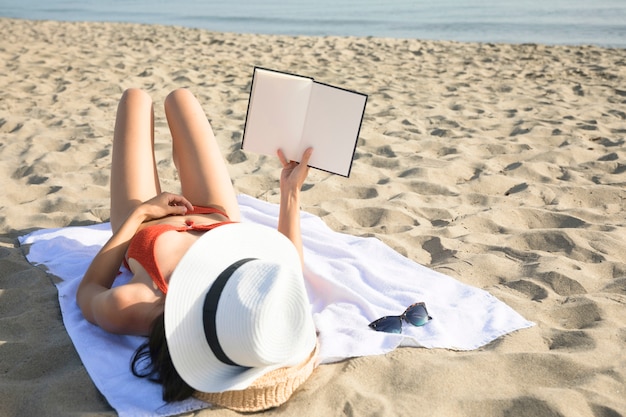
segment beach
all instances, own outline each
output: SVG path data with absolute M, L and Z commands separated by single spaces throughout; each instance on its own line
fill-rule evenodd
M 266 415 L 383 416 L 564 416 L 605 417 L 626 416 L 626 186 L 626 50 L 587 46 L 518 45 L 372 38 L 234 34 L 167 26 L 116 23 L 68 23 L 1 18 L 0 25 L 0 166 L 2 197 L 0 219 L 0 416 L 116 415 L 88 376 L 65 330 L 53 277 L 28 262 L 16 238 L 38 229 L 102 223 L 109 220 L 109 187 L 112 133 L 117 103 L 124 89 L 137 86 L 151 93 L 155 104 L 155 153 L 164 190 L 179 192 L 162 102 L 171 89 L 187 87 L 197 96 L 211 122 L 238 193 L 278 203 L 280 161 L 239 150 L 254 65 L 310 76 L 316 80 L 368 94 L 368 102 L 350 179 L 312 170 L 302 192 L 302 209 L 318 216 L 334 230 L 357 236 L 376 237 L 409 259 L 493 294 L 537 326 L 508 334 L 478 350 L 461 352 L 441 349 L 401 348 L 387 355 L 357 358 L 320 367 L 288 403 Z M 231 416 L 234 411 L 219 409 L 194 412 L 198 416 Z

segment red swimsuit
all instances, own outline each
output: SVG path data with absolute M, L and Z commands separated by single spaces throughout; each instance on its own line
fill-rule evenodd
M 167 293 L 167 284 L 163 275 L 158 266 L 154 251 L 157 238 L 165 232 L 174 230 L 180 232 L 191 231 L 208 231 L 225 224 L 234 223 L 230 221 L 225 221 L 207 225 L 196 225 L 191 221 L 187 221 L 186 226 L 176 226 L 168 224 L 159 224 L 146 227 L 136 233 L 130 242 L 126 256 L 125 264 L 128 268 L 128 259 L 133 258 L 146 270 L 163 295 Z M 194 206 L 194 210 L 186 214 L 219 214 L 228 218 L 226 213 L 218 209 L 211 207 Z

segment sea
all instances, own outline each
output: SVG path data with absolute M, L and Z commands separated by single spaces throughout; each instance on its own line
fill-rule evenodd
M 626 49 L 626 0 L 262 0 L 54 0 L 0 0 L 0 16 L 5 17 L 41 20 L 122 22 L 171 25 L 225 32 L 292 35 L 382 37 L 469 42 L 504 43 L 536 43 L 552 45 L 593 45 Z

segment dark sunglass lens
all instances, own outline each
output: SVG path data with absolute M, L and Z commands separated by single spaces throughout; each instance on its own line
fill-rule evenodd
M 430 318 L 426 309 L 423 304 L 415 304 L 408 308 L 404 315 L 405 319 L 411 324 L 417 326 L 421 326 L 426 324 Z
M 402 322 L 400 316 L 386 316 L 374 321 L 369 324 L 369 327 L 377 331 L 392 333 L 401 333 L 402 326 Z

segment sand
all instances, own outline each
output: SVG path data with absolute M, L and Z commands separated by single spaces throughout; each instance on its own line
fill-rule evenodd
M 175 87 L 188 87 L 197 95 L 211 121 L 238 191 L 277 203 L 279 161 L 239 151 L 253 65 L 306 74 L 322 81 L 370 94 L 351 178 L 347 179 L 312 170 L 303 192 L 303 209 L 321 217 L 332 229 L 356 235 L 377 237 L 407 257 L 495 295 L 538 326 L 508 335 L 472 352 L 402 348 L 384 356 L 360 358 L 321 367 L 289 403 L 267 415 L 306 416 L 626 416 L 626 146 L 626 50 L 584 46 L 505 45 L 362 38 L 236 35 L 172 27 L 117 24 L 40 22 L 0 18 L 0 365 L 0 416 L 115 415 L 83 367 L 64 328 L 52 278 L 27 262 L 15 238 L 36 229 L 107 222 L 111 139 L 117 101 L 126 87 L 142 87 L 155 98 L 158 165 L 165 189 L 177 192 L 177 180 L 170 154 L 169 138 L 160 101 Z M 198 416 L 236 415 L 231 410 L 199 411 Z

